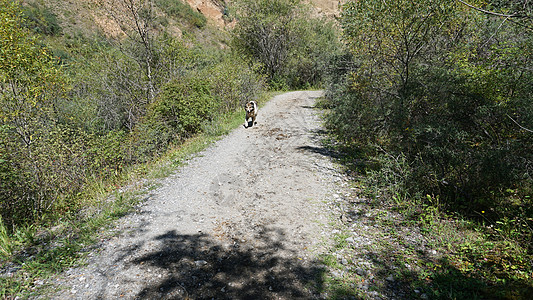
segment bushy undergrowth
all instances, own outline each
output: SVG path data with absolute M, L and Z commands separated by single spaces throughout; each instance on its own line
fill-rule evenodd
M 95 39 L 77 36 L 66 36 L 63 44 L 57 39 L 50 40 L 55 50 L 50 50 L 38 43 L 32 32 L 21 25 L 24 19 L 19 3 L 5 0 L 1 12 L 10 22 L 2 23 L 0 33 L 12 39 L 2 39 L 4 51 L 0 57 L 1 102 L 0 135 L 0 205 L 2 221 L 1 225 L 9 234 L 21 227 L 52 222 L 78 210 L 84 206 L 83 193 L 88 187 L 99 182 L 111 183 L 134 164 L 149 162 L 173 145 L 178 144 L 209 127 L 220 116 L 233 112 L 249 99 L 257 99 L 264 90 L 263 77 L 256 74 L 250 65 L 220 49 L 201 46 L 192 40 L 187 43 L 165 34 L 149 36 L 149 49 L 130 38 L 119 41 L 109 41 L 102 38 Z M 69 62 L 62 65 L 52 53 L 64 52 Z
M 207 20 L 205 16 L 199 12 L 195 10 L 185 2 L 172 0 L 155 0 L 156 4 L 168 15 L 172 17 L 185 20 L 191 24 L 199 28 L 203 28 L 207 25 Z
M 244 56 L 258 63 L 260 72 L 265 75 L 271 89 L 276 90 L 309 88 L 310 87 L 319 87 L 323 82 L 327 58 L 337 52 L 340 44 L 334 23 L 325 18 L 311 17 L 312 13 L 310 8 L 302 1 L 282 0 L 270 1 L 262 0 L 258 1 L 246 0 L 238 2 L 237 9 L 238 21 L 234 30 L 232 42 L 234 49 Z
M 515 279 L 528 287 L 531 269 L 524 261 L 530 261 L 533 254 L 533 220 L 532 197 L 533 135 L 530 126 L 533 122 L 531 55 L 532 41 L 525 28 L 508 24 L 502 25 L 501 21 L 452 2 L 402 1 L 402 7 L 376 0 L 353 2 L 346 5 L 342 20 L 348 52 L 333 59 L 325 106 L 331 109 L 327 119 L 327 126 L 343 146 L 360 155 L 348 163 L 364 177 L 363 184 L 369 197 L 397 208 L 422 207 L 423 211 L 414 213 L 424 227 L 448 215 L 467 222 L 482 235 L 481 241 L 470 245 L 464 263 L 480 265 L 479 269 L 460 268 L 460 272 L 471 273 L 493 284 Z M 450 244 L 450 252 L 460 252 L 462 245 Z M 402 30 L 406 23 L 420 31 Z M 427 226 L 430 232 L 438 227 Z M 493 252 L 486 246 L 492 243 Z
M 331 79 L 332 112 L 328 118 L 328 125 L 346 144 L 378 146 L 373 153 L 386 153 L 392 157 L 404 157 L 404 168 L 410 169 L 405 178 L 405 191 L 411 194 L 421 193 L 440 196 L 444 204 L 469 216 L 475 216 L 480 211 L 503 212 L 512 201 L 519 207 L 527 207 L 531 186 L 533 152 L 531 131 L 522 125 L 533 124 L 532 103 L 528 100 L 533 92 L 530 82 L 533 76 L 524 60 L 532 46 L 531 39 L 509 28 L 499 33 L 505 41 L 494 40 L 489 47 L 483 48 L 476 43 L 487 43 L 484 31 L 478 29 L 481 24 L 490 24 L 493 20 L 484 20 L 452 4 L 438 8 L 444 11 L 432 15 L 433 20 L 416 20 L 421 27 L 432 26 L 424 23 L 440 22 L 447 29 L 440 32 L 427 31 L 416 38 L 427 42 L 402 46 L 403 31 L 391 32 L 388 43 L 402 45 L 399 49 L 382 43 L 378 27 L 367 31 L 364 22 L 356 23 L 369 10 L 358 7 L 366 4 L 352 4 L 345 14 L 344 24 L 350 44 L 353 64 L 347 66 L 341 61 L 336 64 L 335 78 Z M 426 10 L 433 11 L 432 4 L 409 4 L 415 15 Z M 415 46 L 419 54 L 407 61 L 398 58 L 411 50 Z M 455 22 L 461 15 L 466 21 L 462 24 Z M 456 30 L 462 30 L 461 35 L 448 36 Z M 378 44 L 362 42 L 363 37 Z M 454 38 L 454 44 L 442 42 Z M 387 6 L 389 13 L 396 10 Z M 402 18 L 410 19 L 408 15 L 402 14 Z M 390 23 L 399 22 L 391 18 Z
M 61 31 L 61 27 L 58 22 L 57 17 L 51 10 L 42 5 L 38 3 L 27 3 L 24 7 L 23 11 L 25 18 L 24 26 L 28 28 L 38 34 L 55 35 L 59 34 Z

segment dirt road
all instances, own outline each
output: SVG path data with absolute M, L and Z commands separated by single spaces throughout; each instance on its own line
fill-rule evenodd
M 66 271 L 55 283 L 65 287 L 54 299 L 160 299 L 298 299 L 321 298 L 316 289 L 321 285 L 322 268 L 316 259 L 327 243 L 328 223 L 331 217 L 324 201 L 330 195 L 336 181 L 331 159 L 320 145 L 318 133 L 321 129 L 319 111 L 313 108 L 315 99 L 321 95 L 321 91 L 290 92 L 276 97 L 259 110 L 257 125 L 249 128 L 240 127 L 198 155 L 165 180 L 160 188 L 152 192 L 137 212 L 123 218 L 118 226 L 121 233 L 113 239 L 103 242 L 98 252 L 90 256 L 87 266 Z

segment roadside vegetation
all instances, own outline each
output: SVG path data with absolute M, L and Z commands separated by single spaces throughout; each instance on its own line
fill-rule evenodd
M 350 204 L 352 211 L 366 211 L 360 219 L 368 228 L 357 233 L 379 235 L 383 242 L 356 250 L 341 225 L 333 251 L 353 255 L 340 263 L 337 256 L 324 256 L 325 265 L 342 268 L 372 254 L 373 268 L 349 268 L 342 278 L 331 278 L 323 288 L 333 298 L 352 296 L 364 298 L 368 291 L 399 291 L 405 298 L 458 299 L 525 299 L 533 293 L 533 100 L 533 8 L 528 1 L 347 1 L 337 24 L 314 16 L 302 0 L 223 1 L 225 21 L 237 20 L 233 29 L 216 30 L 202 14 L 180 1 L 158 0 L 98 1 L 88 9 L 101 12 L 120 32 L 112 34 L 69 25 L 91 23 L 69 12 L 59 14 L 53 1 L 0 1 L 0 277 L 0 298 L 26 297 L 40 293 L 46 278 L 80 263 L 87 252 L 113 232 L 105 231 L 116 219 L 128 213 L 155 184 L 151 179 L 167 175 L 190 155 L 242 123 L 241 107 L 247 100 L 265 101 L 268 92 L 325 87 L 327 98 L 320 103 L 326 109 L 327 143 L 338 155 L 354 179 L 355 198 L 364 196 L 367 202 Z M 368 285 L 369 271 L 392 279 Z
M 26 297 L 40 293 L 47 277 L 79 263 L 94 244 L 112 234 L 104 231 L 113 221 L 129 212 L 154 185 L 153 178 L 167 175 L 184 161 L 188 155 L 205 148 L 211 142 L 242 123 L 242 105 L 249 100 L 264 101 L 272 90 L 320 87 L 324 72 L 323 57 L 336 40 L 331 23 L 308 19 L 301 1 L 236 1 L 243 6 L 226 7 L 224 16 L 229 22 L 238 16 L 241 20 L 232 33 L 212 27 L 204 16 L 181 1 L 148 0 L 80 2 L 80 9 L 91 9 L 100 17 L 107 16 L 106 24 L 115 24 L 119 33 L 109 34 L 89 28 L 71 29 L 90 22 L 64 11 L 58 12 L 55 2 L 0 0 L 0 155 L 0 298 Z M 271 48 L 261 49 L 261 53 L 239 48 L 246 35 L 258 28 L 249 28 L 255 13 L 272 18 L 281 14 L 290 20 L 291 32 L 276 49 L 284 52 L 282 66 L 273 72 L 261 57 L 278 54 Z M 276 30 L 276 24 L 263 23 L 259 29 Z M 304 63 L 297 73 L 293 69 L 303 57 Z M 258 35 L 263 42 L 274 37 Z M 263 8 L 257 12 L 252 4 Z
M 349 1 L 344 7 L 340 21 L 347 50 L 334 58 L 327 85 L 327 98 L 321 105 L 329 110 L 325 121 L 332 136 L 329 146 L 344 154 L 342 161 L 355 179 L 355 186 L 368 200 L 367 226 L 376 225 L 383 242 L 368 249 L 365 255 L 377 255 L 372 260 L 393 275 L 387 283 L 372 286 L 377 291 L 394 290 L 409 298 L 448 299 L 526 299 L 533 294 L 533 210 L 532 204 L 533 144 L 533 94 L 532 49 L 533 7 L 526 1 Z M 363 294 L 356 288 L 366 278 L 354 270 L 344 280 L 336 280 L 338 297 Z M 354 255 L 363 255 L 361 250 L 354 249 L 339 235 L 339 246 Z M 416 242 L 409 238 L 417 233 L 421 234 Z M 437 256 L 421 249 L 431 249 Z

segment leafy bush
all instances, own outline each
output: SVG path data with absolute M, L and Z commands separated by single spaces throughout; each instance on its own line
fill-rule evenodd
M 76 193 L 80 192 L 86 181 L 86 165 L 87 161 L 84 155 L 84 144 L 83 135 L 73 130 L 58 125 L 52 127 L 46 126 L 34 131 L 31 145 L 22 146 L 14 133 L 16 128 L 4 126 L 0 136 L 2 148 L 0 152 L 1 161 L 0 172 L 2 179 L 2 189 L 0 193 L 0 206 L 4 220 L 12 229 L 14 225 L 29 223 L 39 219 L 45 219 L 46 215 L 55 212 L 58 207 L 69 206 L 68 202 Z
M 152 156 L 166 150 L 169 144 L 173 142 L 178 142 L 195 134 L 201 131 L 203 124 L 211 121 L 216 110 L 216 105 L 215 98 L 212 96 L 210 86 L 208 81 L 200 77 L 191 75 L 186 77 L 174 80 L 166 84 L 155 101 L 147 107 L 147 112 L 145 116 L 132 133 L 131 141 L 131 145 L 133 149 L 132 158 L 136 161 L 146 161 Z
M 222 61 L 209 67 L 203 71 L 203 75 L 210 80 L 213 95 L 217 98 L 219 111 L 223 113 L 231 112 L 241 107 L 244 107 L 245 103 L 251 100 L 258 100 L 259 93 L 264 90 L 265 84 L 263 76 L 262 76 L 242 60 L 234 56 L 224 56 Z
M 156 4 L 166 13 L 171 16 L 183 19 L 195 26 L 201 29 L 205 27 L 207 23 L 207 20 L 205 16 L 199 12 L 193 9 L 190 5 L 185 2 L 173 0 L 156 0 Z
M 23 14 L 24 12 L 25 21 L 24 26 L 30 29 L 36 33 L 50 35 L 57 35 L 61 32 L 61 28 L 58 22 L 57 17 L 51 10 L 43 6 L 36 3 L 29 3 L 24 6 Z
M 298 45 L 292 49 L 285 76 L 288 86 L 292 88 L 304 88 L 317 87 L 323 84 L 325 75 L 329 68 L 329 61 L 338 54 L 341 47 L 336 29 L 334 23 L 324 18 L 304 18 L 298 20 L 298 26 L 300 29 L 300 36 Z
M 150 107 L 150 111 L 155 114 L 169 126 L 184 136 L 195 134 L 200 131 L 202 122 L 210 121 L 215 110 L 215 102 L 211 92 L 211 88 L 208 81 L 195 77 L 187 77 L 189 78 L 178 79 L 171 82 L 164 86 L 158 100 Z
M 57 169 L 57 161 L 67 161 L 75 163 L 76 159 L 65 159 L 69 150 L 65 146 L 64 131 L 55 125 L 57 118 L 57 100 L 64 95 L 65 79 L 61 70 L 47 49 L 38 46 L 37 42 L 25 28 L 21 27 L 23 19 L 18 2 L 1 0 L 0 19 L 4 20 L 0 25 L 0 96 L 0 151 L 2 186 L 0 193 L 0 204 L 2 216 L 9 228 L 20 222 L 31 221 L 50 209 L 69 184 L 64 179 L 77 176 L 77 172 L 66 169 Z M 71 186 L 76 187 L 75 183 Z
M 86 162 L 86 173 L 87 177 L 97 179 L 112 178 L 118 175 L 123 169 L 127 163 L 128 148 L 125 147 L 128 145 L 123 142 L 127 139 L 126 133 L 120 130 L 110 131 L 104 135 L 93 135 L 89 136 L 85 139 L 86 149 L 83 149 L 83 156 Z
M 345 38 L 350 50 L 351 64 L 337 63 L 340 75 L 330 79 L 333 112 L 328 116 L 328 125 L 346 144 L 373 145 L 394 157 L 405 157 L 404 173 L 409 174 L 404 187 L 411 194 L 439 195 L 445 204 L 469 215 L 492 208 L 501 212 L 508 202 L 507 189 L 521 186 L 521 202 L 530 190 L 533 155 L 531 128 L 523 125 L 533 124 L 532 103 L 526 100 L 533 93 L 531 65 L 531 38 L 512 27 L 494 27 L 501 24 L 489 17 L 485 18 L 455 2 L 443 1 L 403 1 L 399 4 L 376 0 L 349 2 L 345 7 L 342 20 Z
M 239 21 L 235 28 L 232 42 L 234 49 L 244 56 L 259 63 L 262 67 L 261 73 L 265 75 L 271 88 L 276 89 L 303 88 L 320 84 L 325 70 L 325 62 L 332 52 L 336 52 L 339 42 L 335 32 L 333 24 L 324 20 L 309 18 L 309 8 L 297 0 L 255 1 L 247 0 L 239 2 L 237 12 Z

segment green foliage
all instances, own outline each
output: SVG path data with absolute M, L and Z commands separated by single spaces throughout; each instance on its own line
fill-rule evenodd
M 183 135 L 195 134 L 200 130 L 203 122 L 210 121 L 215 110 L 215 102 L 208 82 L 197 78 L 193 77 L 180 79 L 171 82 L 164 86 L 159 98 L 150 109 L 157 117 L 160 120 L 180 134 Z
M 324 63 L 332 52 L 336 52 L 338 41 L 333 24 L 325 20 L 309 18 L 310 13 L 307 6 L 303 5 L 301 1 L 297 0 L 255 1 L 240 1 L 237 10 L 238 20 L 232 40 L 233 48 L 241 54 L 259 63 L 262 67 L 261 71 L 266 77 L 272 89 L 303 88 L 320 84 L 326 67 Z
M 251 67 L 239 58 L 234 56 L 229 55 L 223 57 L 220 62 L 206 69 L 202 75 L 210 80 L 213 94 L 219 102 L 218 109 L 224 113 L 228 113 L 245 106 L 246 102 L 253 100 L 258 101 L 258 97 L 265 86 L 264 77 L 255 72 L 257 68 Z
M 181 19 L 185 20 L 192 25 L 197 27 L 201 29 L 205 27 L 207 23 L 206 17 L 201 13 L 193 9 L 190 5 L 185 2 L 174 0 L 155 0 L 156 4 L 168 15 Z
M 87 137 L 85 141 L 87 148 L 83 150 L 83 154 L 84 158 L 87 162 L 87 175 L 96 178 L 112 178 L 118 176 L 125 166 L 126 165 L 127 153 L 128 149 L 124 146 L 124 140 L 126 140 L 127 136 L 123 131 L 117 130 L 115 131 L 110 131 L 106 134 L 100 136 L 96 135 Z
M 7 257 L 11 255 L 13 246 L 8 231 L 5 226 L 3 222 L 1 215 L 0 218 L 0 257 Z
M 14 128 L 7 127 L 0 134 L 2 147 L 0 156 L 4 158 L 0 172 L 3 179 L 0 205 L 4 219 L 11 228 L 17 225 L 33 222 L 56 210 L 60 207 L 73 205 L 68 202 L 72 196 L 79 192 L 85 183 L 87 164 L 84 154 L 84 135 L 61 126 L 55 127 L 46 127 L 33 131 L 32 142 L 29 146 L 21 146 L 15 135 Z
M 57 17 L 51 10 L 44 6 L 37 3 L 29 3 L 24 6 L 23 13 L 25 18 L 25 22 L 24 26 L 36 33 L 50 35 L 57 35 L 61 33 L 61 28 L 58 22 Z
M 0 19 L 4 20 L 0 27 L 0 145 L 2 188 L 0 195 L 0 204 L 2 217 L 9 227 L 17 223 L 31 220 L 50 208 L 61 193 L 64 182 L 56 181 L 57 177 L 66 176 L 63 172 L 53 169 L 56 159 L 62 160 L 68 151 L 62 142 L 61 134 L 54 128 L 57 117 L 57 100 L 64 95 L 65 82 L 62 72 L 47 49 L 40 47 L 25 28 L 20 27 L 23 21 L 19 3 L 15 1 L 1 1 Z M 52 147 L 46 147 L 48 142 Z
M 378 202 L 405 212 L 421 231 L 438 246 L 448 249 L 448 261 L 441 261 L 436 269 L 434 264 L 422 280 L 432 280 L 432 298 L 483 296 L 493 294 L 491 285 L 503 291 L 494 297 L 527 295 L 531 287 L 531 266 L 523 263 L 531 260 L 533 235 L 533 211 L 531 207 L 533 152 L 532 144 L 533 104 L 530 99 L 533 92 L 532 54 L 533 42 L 522 21 L 519 25 L 473 9 L 454 1 L 349 1 L 344 7 L 342 18 L 343 34 L 350 52 L 334 57 L 331 64 L 334 68 L 329 74 L 326 106 L 332 109 L 327 117 L 327 125 L 344 146 L 366 150 L 354 163 L 365 176 L 362 182 L 367 194 Z M 476 231 L 475 237 L 450 238 L 452 230 L 443 219 L 448 219 L 450 214 L 458 219 L 469 220 Z M 462 246 L 456 244 L 464 239 L 471 243 L 463 256 L 457 254 Z M 461 290 L 450 289 L 466 277 L 473 279 L 460 286 Z M 468 2 L 481 8 L 480 3 Z
M 350 68 L 341 70 L 341 78 L 333 79 L 334 111 L 329 116 L 329 124 L 344 142 L 361 144 L 374 143 L 393 156 L 401 155 L 406 158 L 410 176 L 406 189 L 412 193 L 439 194 L 451 205 L 472 212 L 500 203 L 503 190 L 528 178 L 531 171 L 531 134 L 516 124 L 532 124 L 531 103 L 524 100 L 531 94 L 531 86 L 526 83 L 533 77 L 523 57 L 530 57 L 531 40 L 525 36 L 514 34 L 512 27 L 499 32 L 502 40 L 493 36 L 491 19 L 485 20 L 464 6 L 449 1 L 385 2 L 376 0 L 349 2 L 344 8 L 342 21 L 345 39 L 349 45 L 353 63 Z
M 304 88 L 317 87 L 323 84 L 325 74 L 330 67 L 328 63 L 333 56 L 337 55 L 341 46 L 339 40 L 336 27 L 334 23 L 324 18 L 306 18 L 304 17 L 298 20 L 298 26 L 300 29 L 300 37 L 297 45 L 291 50 L 291 54 L 289 58 L 285 75 L 288 86 L 292 88 Z
M 291 50 L 294 46 L 299 34 L 297 24 L 295 20 L 299 6 L 299 1 L 287 0 L 277 0 L 275 1 L 242 1 L 238 10 L 239 16 L 239 21 L 235 29 L 234 42 L 234 48 L 244 54 L 260 62 L 264 68 L 264 72 L 269 79 L 273 79 L 277 76 L 282 76 L 286 68 Z

